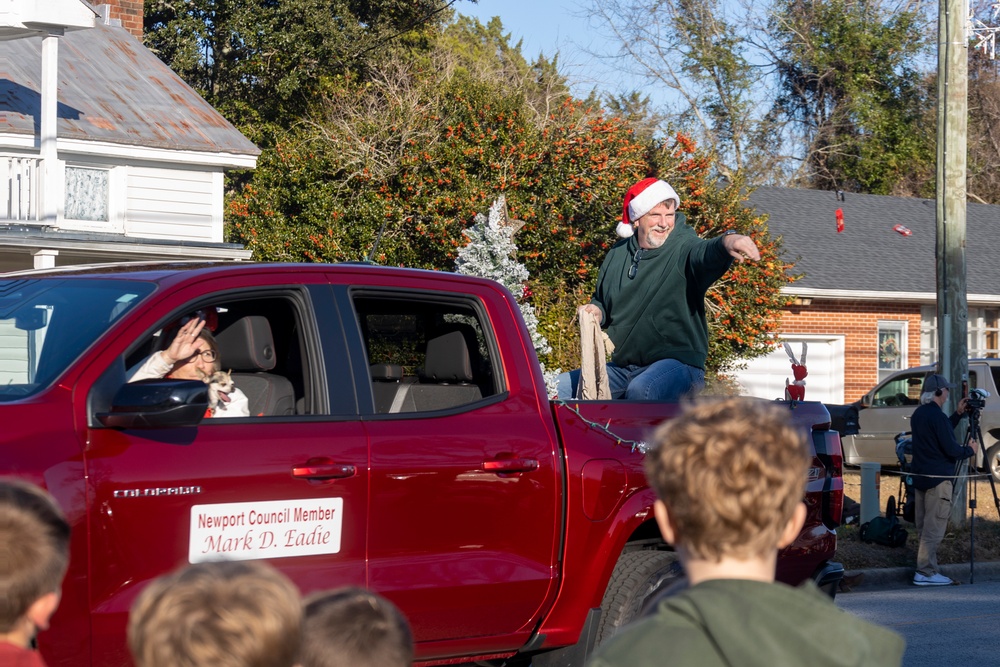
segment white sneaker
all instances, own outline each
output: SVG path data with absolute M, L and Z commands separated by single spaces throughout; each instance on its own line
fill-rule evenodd
M 938 573 L 928 576 L 918 572 L 914 574 L 913 580 L 913 584 L 919 586 L 937 586 L 952 585 L 954 582 L 948 577 Z

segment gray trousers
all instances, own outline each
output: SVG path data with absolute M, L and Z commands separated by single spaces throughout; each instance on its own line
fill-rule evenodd
M 946 479 L 928 491 L 915 490 L 915 520 L 919 538 L 916 572 L 929 576 L 940 572 L 937 559 L 937 550 L 946 533 L 950 514 L 953 485 L 952 481 Z

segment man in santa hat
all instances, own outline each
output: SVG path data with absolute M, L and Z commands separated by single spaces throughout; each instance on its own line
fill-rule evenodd
M 612 397 L 636 400 L 656 400 L 673 401 L 702 387 L 709 340 L 704 301 L 708 288 L 725 273 L 733 261 L 760 260 L 759 250 L 751 238 L 731 230 L 711 240 L 701 239 L 678 211 L 680 199 L 669 183 L 649 177 L 631 187 L 624 198 L 623 217 L 615 231 L 624 239 L 613 246 L 601 266 L 597 286 L 591 302 L 578 308 L 579 317 L 596 317 L 616 347 L 607 368 Z M 558 394 L 561 399 L 576 397 L 580 370 L 559 375 Z

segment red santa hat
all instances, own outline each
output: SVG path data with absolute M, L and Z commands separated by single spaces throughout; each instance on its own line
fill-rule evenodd
M 679 197 L 672 187 L 664 181 L 654 178 L 648 178 L 640 181 L 629 189 L 624 199 L 622 221 L 616 227 L 616 232 L 620 237 L 627 238 L 633 236 L 633 228 L 631 223 L 643 216 L 659 204 L 671 199 L 675 201 L 675 208 L 679 208 L 680 202 Z

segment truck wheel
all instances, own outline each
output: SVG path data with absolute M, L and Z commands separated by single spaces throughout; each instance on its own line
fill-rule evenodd
M 985 462 L 986 468 L 993 477 L 995 483 L 1000 483 L 1000 441 L 987 450 Z
M 623 553 L 616 564 L 601 604 L 601 619 L 596 639 L 597 646 L 614 635 L 618 629 L 633 620 L 639 615 L 648 596 L 669 581 L 681 577 L 681 571 L 674 566 L 676 558 L 672 552 L 643 550 Z

